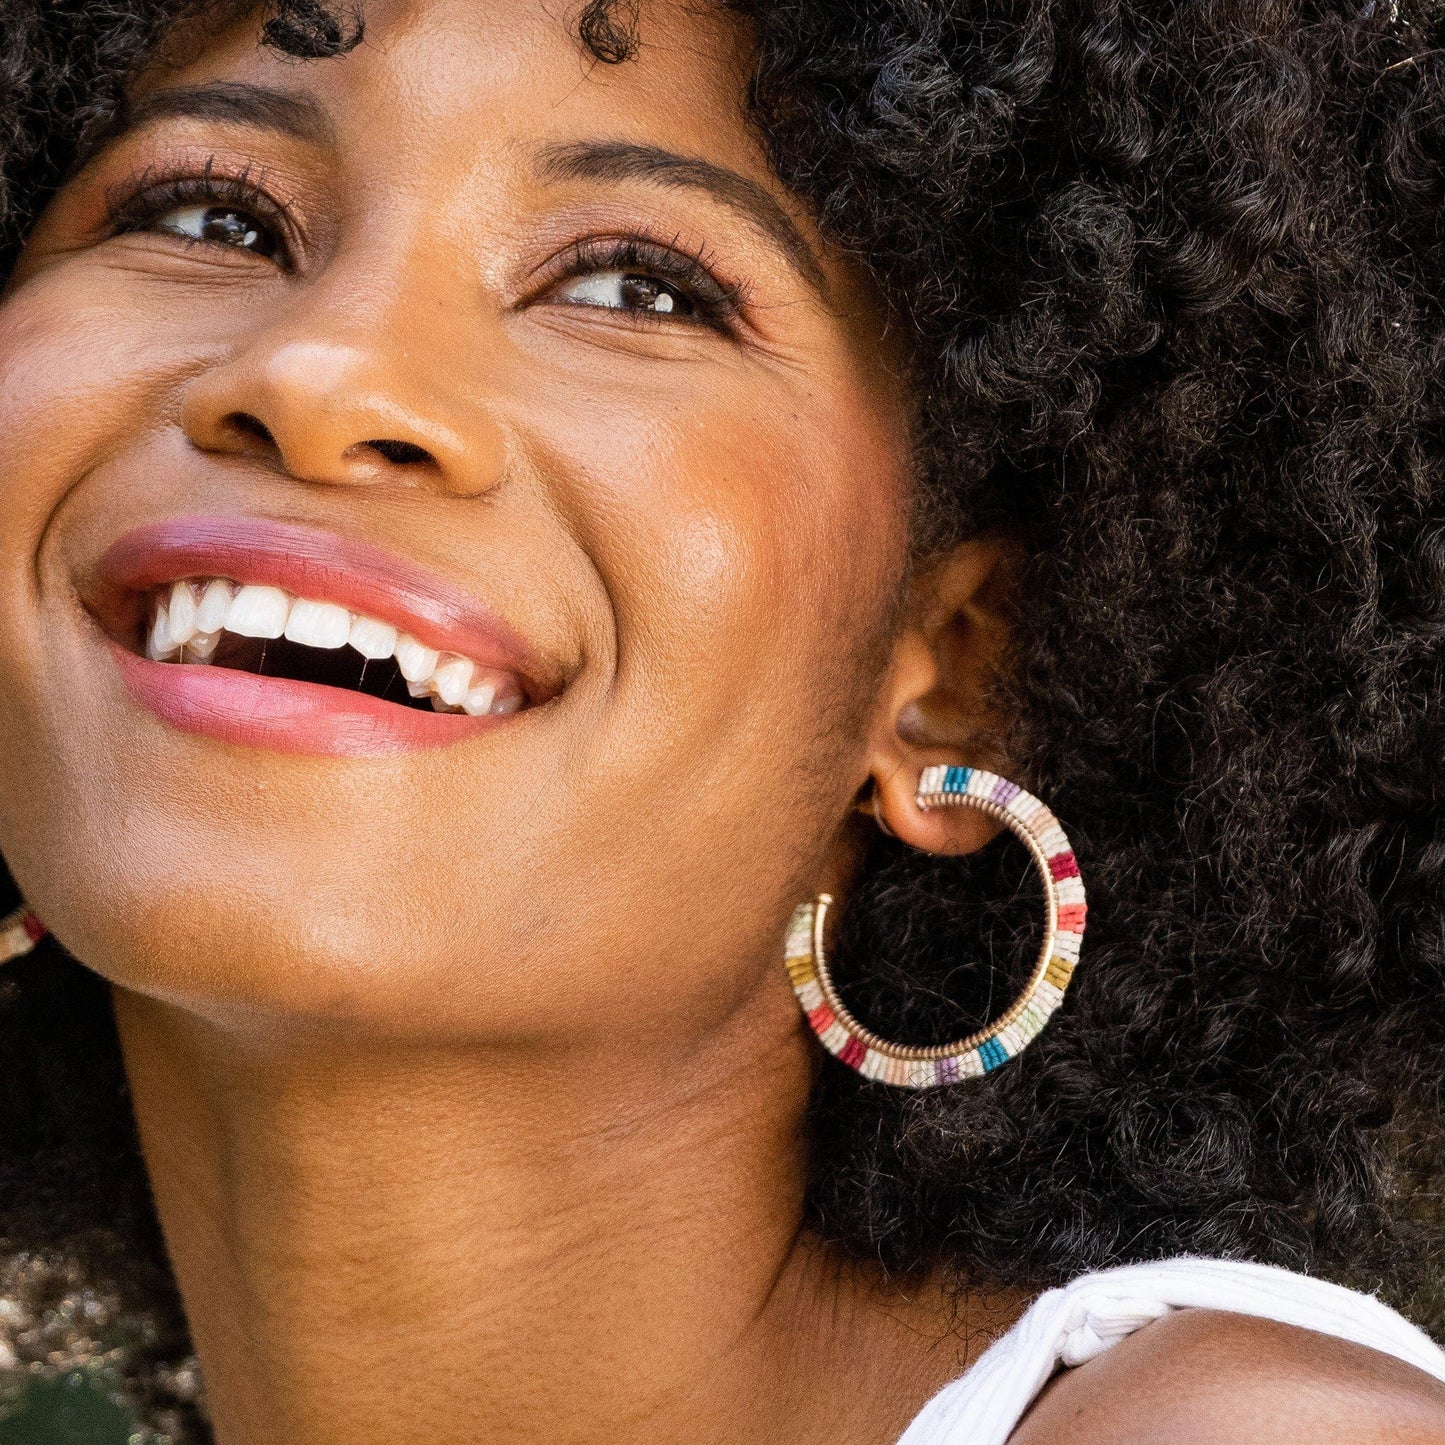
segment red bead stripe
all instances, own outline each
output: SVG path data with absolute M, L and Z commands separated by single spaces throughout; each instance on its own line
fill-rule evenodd
M 1057 882 L 1067 878 L 1076 878 L 1080 876 L 1080 870 L 1074 854 L 1071 851 L 1059 854 L 1049 859 L 1049 866 L 1052 878 Z
M 820 1036 L 837 1021 L 836 1015 L 830 1007 L 825 1004 L 817 1007 L 807 1015 L 810 1025 L 816 1034 Z

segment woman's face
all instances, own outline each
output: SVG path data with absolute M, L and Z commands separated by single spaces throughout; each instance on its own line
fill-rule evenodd
M 787 912 L 842 867 L 843 817 L 869 770 L 864 751 L 906 552 L 907 420 L 869 299 L 770 173 L 742 112 L 746 43 L 724 17 L 665 5 L 643 11 L 638 60 L 606 67 L 584 52 L 561 9 L 526 0 L 376 0 L 363 45 L 341 59 L 301 64 L 260 48 L 255 18 L 140 85 L 129 125 L 66 187 L 39 224 L 0 311 L 0 843 L 21 885 L 66 944 L 120 984 L 229 1017 L 331 1019 L 384 1033 L 503 1041 L 698 1038 L 775 980 Z M 400 663 L 447 708 L 411 707 Z

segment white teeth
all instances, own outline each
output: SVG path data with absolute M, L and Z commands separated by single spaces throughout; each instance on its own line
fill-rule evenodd
M 454 707 L 460 705 L 471 689 L 474 669 L 472 663 L 466 659 L 453 656 L 449 656 L 439 664 L 432 674 L 432 683 L 435 691 L 445 704 Z
M 348 644 L 368 662 L 394 657 L 412 698 L 428 698 L 439 712 L 464 712 L 472 716 L 503 715 L 521 710 L 526 700 L 516 693 L 497 700 L 497 682 L 479 682 L 477 665 L 465 657 L 432 649 L 390 624 L 352 613 L 340 605 L 292 597 L 281 588 L 256 584 L 241 585 L 218 579 L 182 579 L 155 595 L 153 616 L 145 643 L 145 655 L 154 661 L 209 663 L 217 652 L 223 631 L 254 639 L 286 638 L 298 644 L 319 649 L 337 649 Z
M 260 639 L 274 639 L 282 637 L 290 609 L 290 602 L 286 593 L 277 587 L 248 585 L 240 588 L 228 606 L 224 625 L 227 630 L 242 636 Z
M 224 628 L 227 614 L 235 589 L 229 581 L 222 579 L 213 579 L 205 587 L 194 618 L 196 630 L 205 633 L 218 633 Z
M 409 636 L 403 635 L 398 638 L 394 652 L 395 659 L 404 678 L 409 682 L 420 682 L 430 677 L 437 666 L 440 654 L 435 650 L 426 647 Z
M 192 584 L 183 580 L 175 583 L 171 589 L 168 608 L 168 628 L 171 647 L 178 648 L 189 642 L 196 630 L 197 599 Z
M 468 715 L 475 716 L 485 715 L 491 710 L 495 694 L 495 687 L 490 684 L 485 684 L 469 692 L 463 700 L 462 706 Z
M 152 626 L 147 640 L 146 655 L 152 661 L 162 660 L 173 651 L 170 642 L 168 607 L 166 601 L 158 601 Z
M 345 646 L 349 638 L 352 619 L 349 611 L 338 605 L 302 599 L 298 599 L 291 604 L 283 635 L 289 640 L 316 648 L 332 650 Z
M 351 623 L 349 637 L 350 646 L 368 660 L 381 660 L 392 657 L 395 651 L 398 637 L 397 629 L 387 624 L 357 615 Z

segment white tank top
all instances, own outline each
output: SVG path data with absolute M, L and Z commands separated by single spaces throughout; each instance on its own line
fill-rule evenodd
M 1003 1445 L 1056 1370 L 1086 1363 L 1145 1325 L 1180 1308 L 1198 1308 L 1249 1315 L 1326 1334 L 1389 1354 L 1445 1382 L 1445 1351 L 1381 1301 L 1336 1285 L 1262 1265 L 1211 1259 L 1182 1258 L 1155 1263 L 1126 1266 L 1084 1276 L 1040 1296 L 1008 1333 L 993 1344 L 964 1375 L 929 1400 L 897 1445 Z

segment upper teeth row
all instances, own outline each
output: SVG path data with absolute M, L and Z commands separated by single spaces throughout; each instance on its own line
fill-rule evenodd
M 413 697 L 431 696 L 436 707 L 460 710 L 472 715 L 515 712 L 523 703 L 522 695 L 508 688 L 499 696 L 497 673 L 485 673 L 469 659 L 428 647 L 393 626 L 334 604 L 293 597 L 280 588 L 262 585 L 239 585 L 220 578 L 205 580 L 180 580 L 157 598 L 145 652 L 150 660 L 210 662 L 223 631 L 258 640 L 284 638 L 311 647 L 334 650 L 348 644 L 368 660 L 394 659 Z

